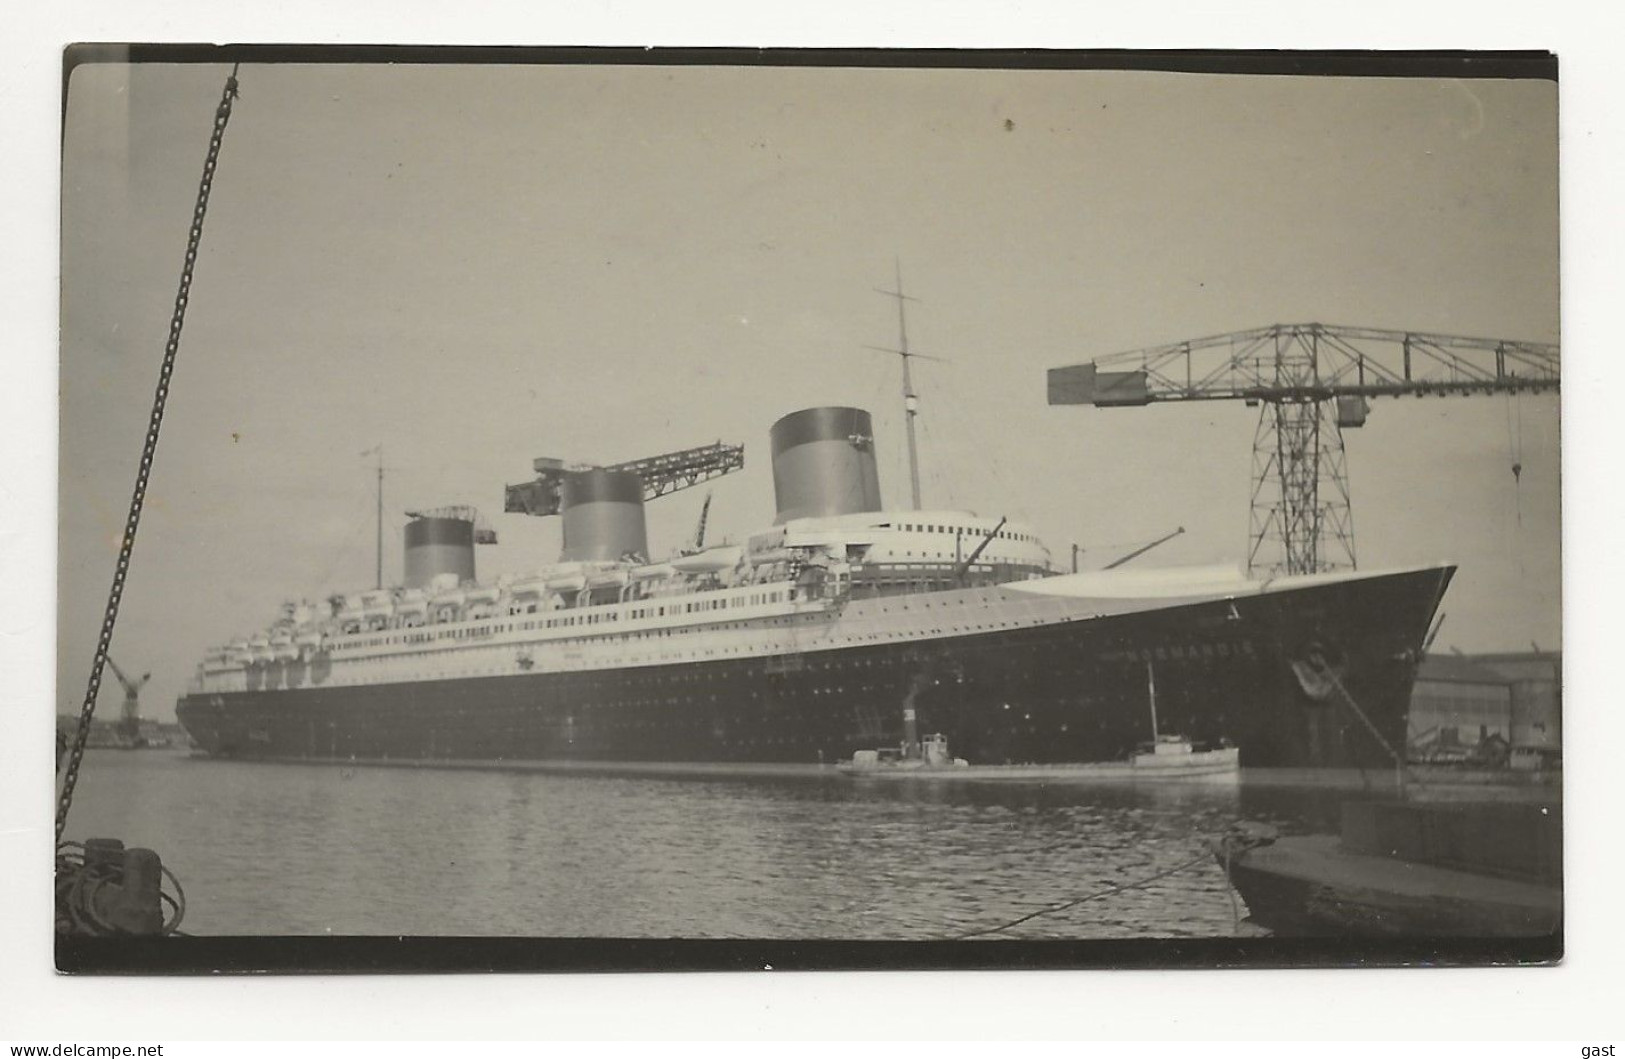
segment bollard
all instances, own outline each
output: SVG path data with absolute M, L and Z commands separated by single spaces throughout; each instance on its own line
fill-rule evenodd
M 88 870 L 119 870 L 122 866 L 124 846 L 122 840 L 106 838 L 90 838 L 84 844 L 84 867 Z
M 161 932 L 164 920 L 160 894 L 162 876 L 160 856 L 150 849 L 132 848 L 124 852 L 122 877 L 117 884 L 105 887 L 97 896 L 98 915 L 119 932 L 136 935 L 153 935 Z

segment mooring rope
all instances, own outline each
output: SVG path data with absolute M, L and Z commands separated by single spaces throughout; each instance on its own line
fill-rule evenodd
M 1234 932 L 1239 934 L 1242 915 L 1232 874 L 1233 858 L 1252 849 L 1273 843 L 1277 834 L 1272 827 L 1245 822 L 1234 823 L 1220 838 L 1213 841 L 1209 851 L 1175 866 L 1131 882 L 1116 885 L 1061 903 L 1050 906 L 994 926 L 953 935 L 951 940 L 966 940 L 998 933 L 1041 917 L 1056 914 L 1093 900 L 1140 888 L 1207 862 L 1217 856 L 1222 858 L 1222 865 L 1231 907 Z
M 1212 858 L 1212 853 L 1204 853 L 1176 866 L 1132 882 L 1113 886 L 1063 903 L 1044 908 L 997 925 L 955 935 L 952 940 L 966 940 L 1001 932 L 1038 918 L 1062 912 L 1092 900 L 1140 888 L 1208 861 Z
M 55 835 L 60 845 L 86 745 L 129 567 L 160 432 L 181 335 L 209 199 L 223 136 L 238 94 L 237 68 L 234 64 L 215 114 L 213 127 L 200 183 L 167 340 L 148 426 L 103 621 L 95 652 L 78 724 L 64 776 L 56 812 Z

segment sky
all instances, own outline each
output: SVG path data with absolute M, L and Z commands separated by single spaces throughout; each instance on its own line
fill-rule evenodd
M 112 655 L 127 669 L 153 672 L 143 709 L 165 719 L 205 648 L 265 626 L 283 600 L 371 587 L 374 557 L 372 446 L 385 448 L 386 573 L 399 571 L 403 511 L 460 502 L 480 507 L 503 542 L 480 551 L 481 574 L 534 569 L 557 556 L 558 522 L 501 514 L 503 484 L 525 479 L 535 455 L 610 463 L 720 439 L 746 444 L 746 470 L 715 483 L 708 535 L 740 537 L 772 521 L 766 433 L 778 416 L 815 404 L 855 404 L 875 413 L 883 495 L 903 507 L 908 493 L 896 360 L 866 348 L 896 343 L 895 304 L 874 292 L 903 270 L 913 348 L 946 359 L 917 365 L 924 503 L 1029 521 L 1062 564 L 1076 542 L 1091 566 L 1182 525 L 1188 531 L 1138 563 L 1240 562 L 1245 558 L 1254 410 L 1235 402 L 1109 410 L 1045 406 L 1045 370 L 1125 349 L 1272 323 L 1308 321 L 1557 342 L 1557 89 L 1547 82 L 1302 78 L 1070 71 L 248 65 L 222 153 L 162 442 Z M 59 703 L 72 708 L 92 653 L 167 327 L 193 197 L 224 67 L 108 64 L 73 72 L 63 148 Z M 1560 647 L 1558 398 L 1550 397 L 1376 401 L 1367 427 L 1346 435 L 1359 565 L 1370 569 L 1446 559 L 1459 563 L 1438 644 L 1470 651 Z M 658 553 L 691 538 L 706 487 L 652 502 L 650 543 Z

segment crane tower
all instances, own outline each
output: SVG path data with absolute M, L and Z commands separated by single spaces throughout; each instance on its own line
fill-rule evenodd
M 1248 567 L 1296 575 L 1355 565 L 1353 525 L 1342 431 L 1365 425 L 1370 398 L 1389 396 L 1458 396 L 1552 392 L 1559 388 L 1558 346 L 1537 343 L 1306 323 L 1279 324 L 1103 356 L 1089 363 L 1052 369 L 1048 372 L 1048 404 L 1138 408 L 1159 401 L 1241 400 L 1261 410 L 1254 441 Z
M 137 679 L 126 675 L 117 665 L 109 655 L 107 661 L 124 690 L 124 698 L 120 714 L 119 731 L 127 737 L 133 745 L 139 745 L 141 720 L 139 698 L 139 693 L 150 680 L 152 674 L 148 672 Z

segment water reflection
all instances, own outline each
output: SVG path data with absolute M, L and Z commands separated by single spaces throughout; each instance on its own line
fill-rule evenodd
M 708 780 L 249 764 L 190 759 L 178 754 L 105 752 L 88 756 L 70 824 L 71 836 L 108 835 L 157 849 L 187 887 L 189 931 L 222 934 L 363 934 L 921 939 L 951 937 L 1171 868 L 1204 852 L 1206 839 L 1243 817 L 1268 819 L 1289 831 L 1325 829 L 1345 795 L 1197 786 L 1153 788 L 859 783 L 844 777 L 774 780 Z M 1218 866 L 1207 862 L 1154 883 L 1025 924 L 1007 936 L 1055 938 L 1221 935 L 1236 929 L 1229 892 Z

